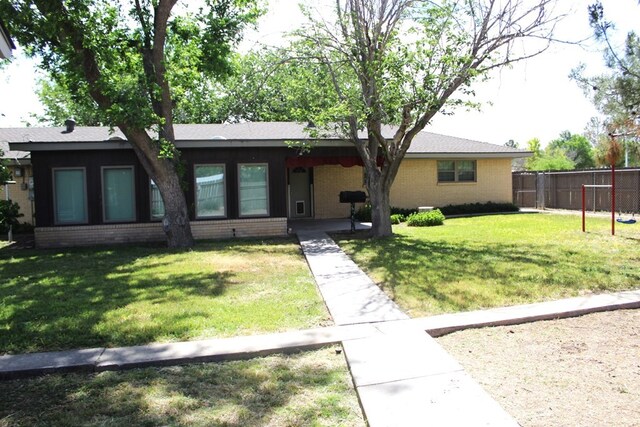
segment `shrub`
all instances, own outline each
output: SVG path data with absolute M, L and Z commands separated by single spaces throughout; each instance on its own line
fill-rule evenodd
M 371 222 L 371 206 L 369 202 L 359 208 L 356 212 L 355 216 L 357 221 L 366 222 Z M 418 212 L 417 208 L 410 209 L 406 208 L 391 207 L 390 210 L 391 216 L 400 215 L 404 218 L 399 222 L 404 222 L 408 216 L 414 213 Z M 392 218 L 392 223 L 394 223 L 393 220 Z
M 24 216 L 19 211 L 19 205 L 15 203 L 10 200 L 0 200 L 0 232 L 7 232 L 10 225 L 18 225 L 18 218 Z
M 445 217 L 439 209 L 436 209 L 431 211 L 414 213 L 407 218 L 407 226 L 434 226 L 443 225 Z
M 512 203 L 500 203 L 488 202 L 486 203 L 474 203 L 454 205 L 449 205 L 439 208 L 442 213 L 447 216 L 454 215 L 460 215 L 484 213 L 509 212 L 518 212 L 519 208 Z
M 405 221 L 406 219 L 404 215 L 400 214 L 392 214 L 391 217 L 391 223 L 394 224 L 399 224 Z

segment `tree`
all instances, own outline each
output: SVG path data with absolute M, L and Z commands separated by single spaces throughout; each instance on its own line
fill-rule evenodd
M 461 105 L 471 105 L 472 83 L 486 77 L 490 70 L 539 54 L 547 48 L 554 25 L 560 18 L 559 14 L 552 15 L 553 0 L 519 1 L 476 0 L 431 2 L 411 0 L 336 0 L 333 20 L 308 13 L 309 25 L 297 33 L 302 47 L 292 55 L 323 66 L 330 78 L 332 91 L 338 102 L 315 117 L 313 121 L 328 131 L 336 131 L 353 143 L 364 164 L 365 183 L 372 206 L 372 235 L 378 237 L 391 236 L 389 194 L 402 160 L 416 135 L 425 128 L 437 113 Z M 517 49 L 516 40 L 535 39 L 539 42 L 531 53 Z M 393 137 L 386 140 L 383 125 L 394 125 Z
M 255 19 L 259 13 L 252 0 L 205 0 L 206 7 L 194 13 L 172 16 L 177 0 L 123 0 L 115 2 L 107 0 L 0 0 L 0 13 L 14 38 L 34 56 L 39 58 L 41 68 L 73 97 L 89 96 L 99 112 L 100 122 L 110 126 L 117 126 L 126 137 L 148 175 L 158 185 L 165 207 L 163 223 L 169 247 L 188 247 L 194 244 L 179 173 L 181 163 L 180 154 L 175 145 L 173 106 L 193 90 L 195 82 L 206 76 L 216 76 L 228 73 L 230 68 L 228 59 L 232 44 L 238 40 L 245 25 Z
M 575 164 L 568 158 L 563 150 L 557 147 L 548 146 L 544 149 L 542 149 L 540 140 L 537 138 L 533 138 L 527 142 L 528 151 L 532 152 L 533 156 L 527 159 L 525 163 L 526 170 L 534 171 L 555 170 L 571 170 L 575 168 Z
M 585 136 L 574 134 L 568 131 L 565 131 L 561 133 L 559 138 L 554 140 L 548 145 L 551 150 L 561 150 L 567 158 L 575 165 L 575 168 L 580 169 L 591 168 L 595 167 L 595 163 L 591 144 Z
M 615 135 L 625 150 L 627 159 L 635 159 L 640 151 L 638 140 L 640 136 L 640 39 L 636 33 L 632 31 L 627 34 L 624 44 L 624 49 L 620 52 L 615 48 L 611 38 L 615 25 L 606 19 L 604 8 L 599 0 L 588 7 L 590 24 L 593 29 L 596 39 L 604 44 L 604 59 L 609 72 L 605 74 L 594 76 L 586 76 L 586 66 L 581 65 L 572 71 L 571 76 L 579 85 L 597 108 L 606 116 L 606 125 L 600 128 L 604 131 L 595 138 L 591 138 L 596 147 L 596 159 L 598 164 L 608 165 L 603 157 L 606 152 L 611 141 L 610 135 Z

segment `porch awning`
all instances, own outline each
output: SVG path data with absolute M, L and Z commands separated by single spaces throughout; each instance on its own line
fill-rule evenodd
M 303 167 L 313 167 L 325 165 L 339 165 L 343 167 L 364 166 L 362 159 L 358 156 L 299 156 L 295 157 L 286 157 L 286 165 L 288 168 Z M 379 157 L 377 162 L 380 167 L 383 162 L 383 158 Z

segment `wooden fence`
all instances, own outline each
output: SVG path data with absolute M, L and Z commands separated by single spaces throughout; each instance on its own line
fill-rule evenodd
M 611 170 L 607 169 L 569 171 L 559 172 L 514 172 L 512 176 L 513 182 L 513 202 L 520 207 L 526 207 L 577 210 L 581 209 L 581 193 L 582 185 L 611 185 Z M 616 211 L 624 213 L 640 213 L 640 168 L 623 168 L 616 171 Z M 586 199 L 587 209 L 593 211 L 611 211 L 611 188 L 587 188 Z

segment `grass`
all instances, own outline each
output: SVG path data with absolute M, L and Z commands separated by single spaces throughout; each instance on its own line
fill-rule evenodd
M 152 368 L 94 374 L 53 375 L 31 379 L 0 382 L 0 393 L 2 400 L 0 407 L 0 426 L 48 426 L 52 425 L 81 426 L 248 426 L 361 426 L 365 425 L 343 356 L 327 348 L 316 351 L 287 356 L 280 355 L 250 360 L 213 364 L 199 364 L 177 367 Z
M 618 225 L 617 235 L 613 237 L 609 234 L 610 220 L 605 218 L 588 218 L 588 233 L 580 232 L 580 217 L 569 215 L 512 215 L 449 219 L 441 227 L 415 228 L 402 225 L 394 227 L 395 238 L 371 240 L 341 235 L 335 236 L 340 246 L 411 316 L 416 317 L 442 313 L 534 302 L 572 296 L 592 292 L 615 291 L 637 288 L 640 284 L 640 225 Z
M 173 251 L 158 247 L 110 247 L 53 251 L 33 250 L 0 250 L 0 353 L 32 352 L 106 346 L 110 347 L 270 332 L 318 326 L 326 322 L 328 315 L 296 242 L 292 240 L 201 242 L 193 251 Z

